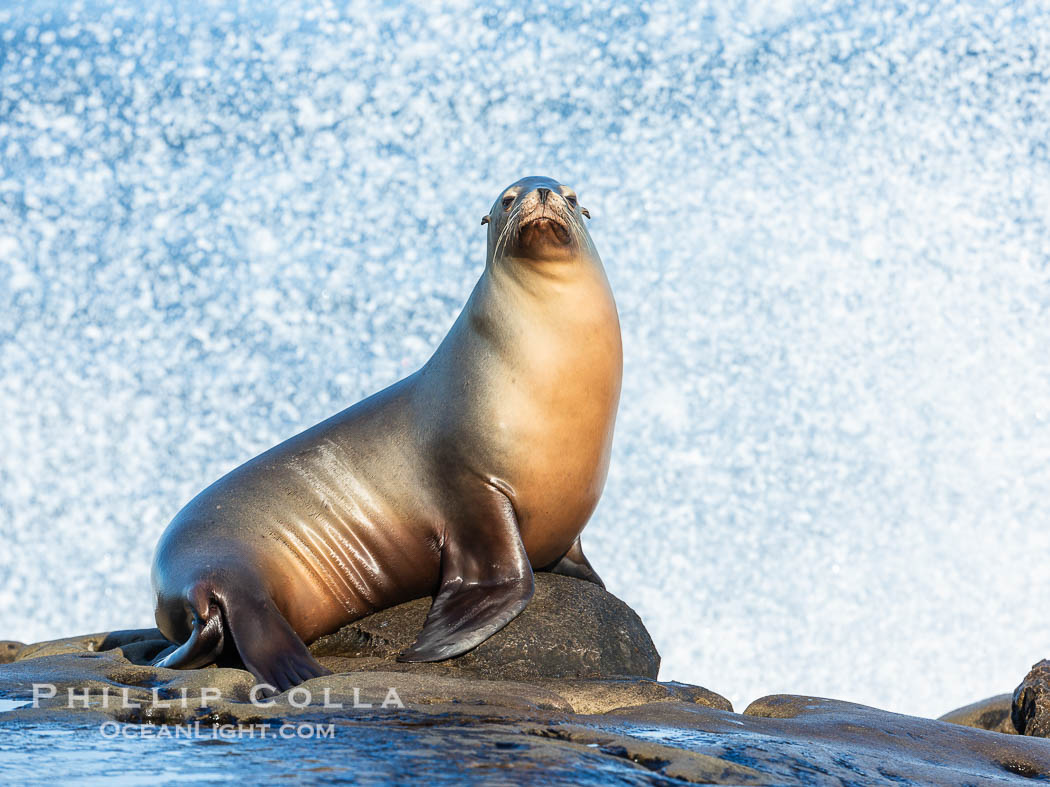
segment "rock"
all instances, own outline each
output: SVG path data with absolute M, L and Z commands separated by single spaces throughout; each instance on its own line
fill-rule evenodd
M 12 641 L 4 640 L 0 642 L 0 664 L 4 664 L 12 662 L 17 658 L 19 653 L 25 646 L 25 644 L 17 641 Z
M 536 575 L 536 593 L 526 610 L 502 630 L 467 654 L 444 662 L 429 664 L 401 664 L 395 656 L 414 641 L 423 625 L 431 600 L 420 599 L 374 613 L 314 642 L 309 648 L 324 666 L 336 672 L 384 671 L 485 678 L 496 680 L 528 680 L 542 678 L 590 678 L 616 676 L 633 676 L 655 679 L 659 670 L 660 656 L 637 614 L 621 601 L 593 583 L 543 572 Z M 15 656 L 19 660 L 84 651 L 104 652 L 118 647 L 132 663 L 147 665 L 173 646 L 156 628 L 97 633 L 22 646 Z
M 413 671 L 421 665 L 401 664 L 384 659 L 326 657 L 331 666 L 361 666 L 364 661 L 369 670 L 347 670 L 310 681 L 271 700 L 264 710 L 250 702 L 254 678 L 244 670 L 211 667 L 200 670 L 170 670 L 134 663 L 125 653 L 141 643 L 156 642 L 157 630 L 138 630 L 81 636 L 37 644 L 28 649 L 29 656 L 0 669 L 0 696 L 30 698 L 33 683 L 52 685 L 55 695 L 42 699 L 37 710 L 101 713 L 123 721 L 148 721 L 152 723 L 185 723 L 216 715 L 229 720 L 247 721 L 267 715 L 287 716 L 305 712 L 294 704 L 295 692 L 313 695 L 307 709 L 315 713 L 327 689 L 333 704 L 354 697 L 356 688 L 363 702 L 381 705 L 388 689 L 395 688 L 404 706 L 418 708 L 429 706 L 489 706 L 504 709 L 530 709 L 598 714 L 608 710 L 658 702 L 685 702 L 732 710 L 726 699 L 706 689 L 679 683 L 661 683 L 647 678 L 581 679 L 542 679 L 530 683 Z M 193 702 L 177 702 L 174 708 L 161 707 L 167 700 L 180 699 L 184 691 Z M 202 690 L 215 690 L 208 702 L 201 702 Z M 146 710 L 124 706 L 126 702 L 141 704 Z M 382 671 L 381 667 L 394 664 L 398 671 Z M 75 699 L 70 707 L 70 689 Z
M 772 695 L 755 701 L 740 715 L 701 706 L 676 703 L 644 705 L 596 716 L 609 725 L 613 716 L 649 730 L 664 729 L 692 730 L 708 734 L 687 738 L 691 751 L 743 763 L 779 784 L 979 784 L 1008 783 L 1023 777 L 1038 780 L 1050 780 L 1050 744 L 1019 736 L 996 735 L 954 724 L 897 714 L 849 702 L 794 695 Z
M 674 682 L 660 682 L 641 677 L 581 678 L 535 678 L 522 680 L 551 689 L 566 700 L 577 713 L 603 713 L 609 710 L 654 702 L 690 702 L 727 710 L 733 710 L 729 700 L 705 688 Z M 335 674 L 377 672 L 444 675 L 452 677 L 472 677 L 469 672 L 463 672 L 444 664 L 409 664 L 373 657 L 348 658 L 338 657 L 319 657 L 320 663 Z
M 663 683 L 642 678 L 620 678 L 616 679 L 548 679 L 535 682 L 555 692 L 567 701 L 576 714 L 600 714 L 615 710 L 653 703 L 674 702 L 690 703 L 732 712 L 732 706 L 729 700 L 705 688 L 674 682 Z
M 1050 746 L 1028 747 L 1016 736 L 988 736 L 984 731 L 972 730 L 958 725 L 896 714 L 852 703 L 804 696 L 775 695 L 756 700 L 743 713 L 747 715 L 794 722 L 780 729 L 792 729 L 816 741 L 832 741 L 842 746 L 872 754 L 869 775 L 877 774 L 890 781 L 913 780 L 919 783 L 959 783 L 958 777 L 950 775 L 952 770 L 983 776 L 989 780 L 1002 780 L 1005 773 L 1028 778 L 1050 779 Z
M 680 747 L 634 737 L 609 730 L 608 722 L 599 729 L 571 720 L 567 723 L 542 727 L 525 726 L 520 728 L 524 736 L 540 737 L 558 745 L 571 746 L 583 752 L 624 759 L 662 776 L 693 783 L 747 785 L 771 785 L 780 783 L 766 772 L 737 762 L 732 759 L 695 751 L 695 746 Z M 667 708 L 665 703 L 657 703 L 656 708 Z
M 1018 734 L 1011 719 L 1012 694 L 1003 694 L 970 704 L 952 711 L 939 717 L 940 721 L 1007 734 Z
M 767 785 L 804 782 L 817 784 L 990 783 L 1025 778 L 1050 781 L 1050 742 L 1014 735 L 990 735 L 987 730 L 1010 732 L 1011 697 L 1003 695 L 953 711 L 938 721 L 904 716 L 846 702 L 794 695 L 774 695 L 757 700 L 739 715 L 725 698 L 699 686 L 655 680 L 660 660 L 640 620 L 624 604 L 596 586 L 577 580 L 540 574 L 535 599 L 521 616 L 475 651 L 440 664 L 400 664 L 394 658 L 419 632 L 430 601 L 416 601 L 374 614 L 314 643 L 311 649 L 336 674 L 319 677 L 272 698 L 258 694 L 251 673 L 238 669 L 167 670 L 149 664 L 171 646 L 155 628 L 109 632 L 25 645 L 9 642 L 10 663 L 0 664 L 0 698 L 30 700 L 37 683 L 37 704 L 0 713 L 0 724 L 67 725 L 94 719 L 133 725 L 263 725 L 297 720 L 345 725 L 348 738 L 365 728 L 417 751 L 456 751 L 458 774 L 475 767 L 525 768 L 532 776 L 588 772 L 628 783 L 674 780 L 699 783 Z M 1012 710 L 1028 735 L 1045 735 L 1050 662 L 1039 662 L 1013 697 Z
M 337 710 L 334 706 L 382 708 L 392 688 L 397 699 L 388 706 L 397 709 L 444 705 L 469 707 L 492 706 L 507 709 L 571 711 L 571 704 L 550 688 L 514 682 L 400 673 L 353 673 L 319 677 L 272 698 L 253 691 L 255 680 L 246 670 L 213 667 L 199 670 L 172 670 L 132 664 L 118 648 L 98 652 L 85 647 L 14 662 L 0 668 L 0 696 L 33 700 L 34 685 L 41 687 L 35 711 L 102 714 L 126 723 L 183 724 L 198 720 L 221 719 L 219 723 L 250 722 L 269 717 L 283 717 Z
M 28 644 L 19 650 L 14 661 L 18 661 L 65 653 L 74 653 L 86 651 L 97 651 L 100 644 L 108 636 L 108 632 L 103 632 Z
M 393 671 L 516 680 L 540 678 L 586 678 L 618 676 L 658 677 L 660 657 L 640 618 L 626 604 L 593 583 L 542 572 L 536 575 L 536 593 L 526 610 L 502 630 L 465 655 L 437 664 L 400 664 L 395 655 L 415 641 L 429 609 L 431 599 L 420 599 L 374 613 L 314 642 L 309 648 L 324 665 L 334 671 Z M 120 648 L 133 663 L 148 664 L 172 646 L 156 628 L 97 633 L 22 646 L 14 655 L 19 660 L 88 650 L 98 652 Z
M 549 573 L 537 573 L 535 596 L 525 610 L 502 630 L 470 652 L 440 665 L 411 665 L 408 670 L 512 680 L 527 680 L 537 678 L 636 676 L 656 679 L 659 669 L 659 654 L 637 614 L 619 599 L 592 583 Z M 413 643 L 422 627 L 431 599 L 420 599 L 372 614 L 314 642 L 309 648 L 316 657 L 381 659 L 390 667 L 398 653 Z M 406 667 L 393 667 L 400 672 Z
M 1050 660 L 1042 660 L 1034 665 L 1022 683 L 1014 690 L 1011 715 L 1013 725 L 1018 732 L 1023 735 L 1041 737 L 1050 737 Z
M 41 643 L 32 656 L 0 666 L 0 697 L 31 700 L 33 684 L 52 684 L 36 705 L 0 713 L 0 734 L 27 728 L 84 729 L 84 722 L 114 720 L 130 727 L 160 725 L 250 728 L 294 722 L 331 723 L 338 728 L 335 736 L 297 752 L 302 762 L 323 762 L 351 778 L 356 769 L 375 768 L 372 747 L 378 739 L 389 757 L 414 773 L 437 770 L 451 780 L 580 782 L 579 774 L 588 774 L 588 783 L 692 783 L 761 785 L 788 784 L 966 784 L 1010 782 L 1019 778 L 1050 779 L 1050 742 L 1028 737 L 999 735 L 954 724 L 899 715 L 846 702 L 799 696 L 770 696 L 752 703 L 743 715 L 732 713 L 728 701 L 700 687 L 641 678 L 543 678 L 528 682 L 405 671 L 350 672 L 317 678 L 273 698 L 252 697 L 254 678 L 244 670 L 220 668 L 180 671 L 133 664 L 124 652 L 156 639 L 153 630 L 143 630 Z M 275 768 L 293 756 L 286 741 L 274 756 L 271 741 L 218 741 L 239 754 L 266 752 Z M 390 663 L 379 657 L 324 657 L 348 663 Z M 98 730 L 93 728 L 84 750 L 97 745 Z
M 337 694 L 349 690 L 347 679 L 373 688 L 379 682 L 410 691 L 412 705 L 469 704 L 599 713 L 606 710 L 653 702 L 692 702 L 731 710 L 728 700 L 704 688 L 656 681 L 660 657 L 638 616 L 625 604 L 596 585 L 567 577 L 541 574 L 536 577 L 536 593 L 528 608 L 510 624 L 472 652 L 439 664 L 397 663 L 395 656 L 416 639 L 430 605 L 426 598 L 375 613 L 315 642 L 310 649 L 334 674 L 322 686 Z M 118 688 L 135 703 L 152 696 L 153 705 L 183 690 L 195 695 L 202 688 L 220 688 L 223 702 L 207 711 L 238 719 L 258 716 L 258 708 L 244 706 L 254 681 L 245 670 L 211 668 L 175 672 L 150 666 L 159 655 L 174 647 L 156 628 L 97 633 L 19 646 L 11 668 L 0 674 L 0 690 L 11 692 L 38 681 L 55 684 L 58 697 L 40 707 L 60 710 L 68 689 L 100 696 L 99 701 L 79 702 L 74 710 L 106 713 L 106 687 Z M 177 723 L 206 711 L 196 704 L 181 714 L 156 707 L 144 713 L 153 721 Z M 295 708 L 280 700 L 272 712 L 288 714 Z
M 150 663 L 160 653 L 173 647 L 173 644 L 164 638 L 158 628 L 148 629 L 124 630 L 97 633 L 36 643 L 21 647 L 14 660 L 22 660 L 66 653 L 72 653 L 84 651 L 105 651 L 120 647 L 126 656 L 134 663 L 145 664 Z

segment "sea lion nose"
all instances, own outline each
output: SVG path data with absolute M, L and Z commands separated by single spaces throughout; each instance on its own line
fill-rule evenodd
M 541 204 L 545 204 L 550 193 L 551 193 L 551 189 L 543 187 L 537 188 L 537 190 Z

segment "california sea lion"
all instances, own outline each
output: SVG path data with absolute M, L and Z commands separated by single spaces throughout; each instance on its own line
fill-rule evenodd
M 156 664 L 179 669 L 239 661 L 261 681 L 282 690 L 325 672 L 304 644 L 374 611 L 430 594 L 435 598 L 418 640 L 398 657 L 404 661 L 437 661 L 465 653 L 499 630 L 523 610 L 533 594 L 533 570 L 552 570 L 601 583 L 581 551 L 579 536 L 597 503 L 607 474 L 622 371 L 622 349 L 617 311 L 602 264 L 581 217 L 589 215 L 570 188 L 544 177 L 527 177 L 503 191 L 482 223 L 488 225 L 487 264 L 464 309 L 431 359 L 416 373 L 254 458 L 210 485 L 177 514 L 159 541 L 152 569 L 157 625 L 169 639 L 183 644 Z

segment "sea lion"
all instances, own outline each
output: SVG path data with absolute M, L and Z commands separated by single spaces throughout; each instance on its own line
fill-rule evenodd
M 305 647 L 309 642 L 371 612 L 430 594 L 435 598 L 418 640 L 398 657 L 404 661 L 437 661 L 460 655 L 487 639 L 522 611 L 533 595 L 533 570 L 549 570 L 601 583 L 581 550 L 579 536 L 598 501 L 607 474 L 622 373 L 622 350 L 618 316 L 609 283 L 573 190 L 547 177 L 526 177 L 503 191 L 481 223 L 488 224 L 487 265 L 463 310 L 430 360 L 419 371 L 241 465 L 205 489 L 178 513 L 158 542 L 152 569 L 157 627 L 179 646 L 155 662 L 160 667 L 193 668 L 215 663 L 242 663 L 260 681 L 282 690 L 326 672 Z

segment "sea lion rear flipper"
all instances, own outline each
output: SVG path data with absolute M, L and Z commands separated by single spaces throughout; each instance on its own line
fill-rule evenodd
M 197 669 L 214 663 L 223 650 L 224 634 L 221 614 L 217 605 L 203 600 L 204 604 L 197 604 L 192 602 L 188 604 L 193 616 L 192 632 L 186 642 L 172 650 L 162 652 L 151 666 L 172 669 Z
M 591 582 L 605 589 L 605 584 L 595 571 L 582 551 L 581 538 L 577 537 L 574 543 L 562 558 L 550 567 L 544 570 L 551 573 L 574 577 L 583 580 Z
M 483 642 L 510 622 L 526 607 L 534 592 L 534 580 L 530 563 L 521 540 L 513 507 L 505 494 L 487 483 L 470 507 L 470 522 L 455 523 L 448 531 L 441 555 L 441 585 L 416 642 L 397 657 L 401 662 L 427 662 L 440 661 L 463 654 Z
M 309 679 L 330 673 L 317 662 L 266 593 L 260 589 L 253 593 L 251 581 L 235 581 L 227 578 L 223 581 L 208 579 L 196 581 L 186 594 L 186 605 L 193 618 L 191 634 L 186 642 L 168 655 L 156 661 L 153 666 L 177 669 L 195 669 L 217 662 L 230 663 L 233 649 L 243 664 L 260 682 L 284 691 Z

